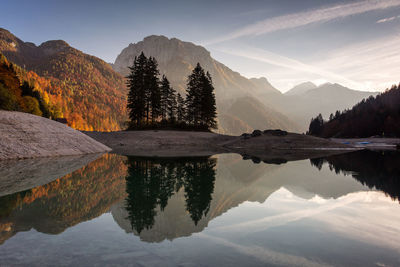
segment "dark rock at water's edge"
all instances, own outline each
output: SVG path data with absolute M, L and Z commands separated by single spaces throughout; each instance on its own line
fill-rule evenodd
M 244 139 L 249 139 L 251 136 L 251 134 L 245 133 L 244 133 L 240 136 Z
M 251 135 L 253 137 L 261 136 L 262 135 L 262 131 L 258 130 L 254 130 Z
M 278 129 L 274 130 L 264 130 L 264 134 L 269 134 L 275 136 L 285 136 L 289 133 L 287 131 L 279 130 L 281 129 Z

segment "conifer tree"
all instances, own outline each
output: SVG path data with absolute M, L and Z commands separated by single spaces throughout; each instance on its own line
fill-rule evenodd
M 127 77 L 127 85 L 129 89 L 128 95 L 127 106 L 129 113 L 129 117 L 132 124 L 135 124 L 138 128 L 142 124 L 146 109 L 146 88 L 145 77 L 146 79 L 145 67 L 147 63 L 147 59 L 143 52 L 137 57 L 135 57 L 133 64 L 130 68 L 130 73 Z
M 215 96 L 214 92 L 214 88 L 212 84 L 212 80 L 211 76 L 208 71 L 205 76 L 202 77 L 202 81 L 201 102 L 201 118 L 202 124 L 206 126 L 209 129 L 213 129 L 217 128 L 216 115 L 217 117 L 216 104 Z
M 185 120 L 186 112 L 185 104 L 185 100 L 181 95 L 180 93 L 177 94 L 176 103 L 177 101 L 176 117 L 178 122 L 183 122 Z
M 311 135 L 315 135 L 317 136 L 322 132 L 324 124 L 324 122 L 323 118 L 321 114 L 319 114 L 316 118 L 312 118 L 309 126 L 309 130 L 308 130 L 307 134 Z
M 162 119 L 162 120 L 166 120 L 167 119 L 168 101 L 170 90 L 170 85 L 168 80 L 164 74 L 161 81 L 160 94 L 161 92 L 160 105 L 160 111 Z
M 153 123 L 159 116 L 160 114 L 160 103 L 161 97 L 158 74 L 159 76 L 158 64 L 154 57 L 150 57 L 147 61 L 146 68 L 147 97 L 147 122 L 149 119 L 149 114 Z
M 186 105 L 187 109 L 187 122 L 192 125 L 199 126 L 201 118 L 201 112 L 200 114 L 201 106 L 201 92 L 202 88 L 201 81 L 202 83 L 202 78 L 205 74 L 202 68 L 198 62 L 197 64 L 188 78 L 187 87 Z
M 188 123 L 196 127 L 205 127 L 208 129 L 217 127 L 216 118 L 216 104 L 214 90 L 211 77 L 209 73 L 206 74 L 198 62 L 192 73 L 188 78 L 187 87 L 187 96 L 186 100 L 187 114 L 187 119 Z
M 167 108 L 168 118 L 171 123 L 172 123 L 176 121 L 177 102 L 176 96 L 176 92 L 171 86 L 170 89 L 170 94 L 168 100 L 168 110 Z

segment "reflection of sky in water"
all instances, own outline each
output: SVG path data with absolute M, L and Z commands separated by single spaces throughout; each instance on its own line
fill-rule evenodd
M 379 191 L 370 191 L 350 176 L 338 175 L 330 171 L 326 164 L 320 171 L 311 165 L 309 161 L 299 161 L 281 165 L 253 164 L 231 155 L 218 156 L 216 180 L 209 214 L 199 222 L 200 226 L 196 227 L 185 212 L 184 192 L 180 191 L 173 196 L 163 212 L 158 211 L 153 228 L 147 231 L 144 238 L 167 236 L 172 232 L 182 234 L 172 238 L 152 241 L 159 243 L 145 242 L 124 228 L 124 214 L 117 210 L 121 207 L 120 203 L 110 207 L 111 211 L 87 222 L 83 222 L 68 228 L 59 235 L 51 235 L 43 234 L 33 230 L 18 233 L 0 246 L 0 257 L 5 264 L 22 264 L 39 263 L 74 265 L 87 265 L 95 263 L 131 264 L 151 266 L 158 265 L 241 265 L 245 266 L 266 264 L 275 265 L 314 266 L 339 265 L 380 266 L 398 266 L 400 262 L 400 204 Z M 244 172 L 235 172 L 235 168 Z

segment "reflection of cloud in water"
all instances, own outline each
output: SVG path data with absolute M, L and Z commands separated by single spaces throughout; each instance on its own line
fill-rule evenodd
M 265 248 L 258 246 L 247 246 L 241 245 L 237 243 L 229 241 L 225 239 L 207 234 L 201 233 L 197 235 L 198 237 L 209 240 L 220 245 L 232 248 L 243 254 L 254 257 L 261 261 L 270 264 L 278 265 L 299 266 L 333 266 L 328 264 L 310 260 L 303 257 L 275 251 Z
M 397 240 L 400 240 L 400 205 L 392 200 L 382 192 L 374 191 L 350 193 L 336 199 L 327 199 L 323 201 L 314 201 L 318 196 L 308 200 L 297 197 L 283 187 L 270 196 L 266 202 L 262 203 L 246 202 L 236 208 L 229 211 L 226 217 L 217 218 L 210 227 L 207 233 L 217 236 L 220 235 L 227 237 L 233 233 L 240 233 L 243 235 L 270 230 L 277 227 L 285 227 L 291 224 L 306 220 L 309 228 L 316 224 L 329 232 L 333 232 L 342 236 L 370 244 L 378 244 L 381 246 L 396 250 L 400 252 L 400 245 Z M 252 220 L 238 219 L 232 223 L 232 218 L 238 218 L 238 213 L 243 218 L 248 218 L 247 214 L 254 214 L 258 214 L 258 218 Z M 231 220 L 226 220 L 227 216 Z

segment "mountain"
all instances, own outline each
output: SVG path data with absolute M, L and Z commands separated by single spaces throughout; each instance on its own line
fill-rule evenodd
M 258 101 L 257 96 L 261 93 L 281 94 L 265 78 L 255 79 L 248 79 L 233 71 L 221 63 L 212 58 L 209 51 L 202 47 L 189 42 L 184 42 L 175 38 L 170 39 L 166 37 L 152 35 L 137 43 L 131 44 L 123 50 L 117 57 L 113 65 L 113 69 L 125 76 L 129 72 L 128 68 L 132 63 L 135 57 L 143 51 L 145 55 L 155 57 L 159 65 L 160 73 L 167 76 L 172 86 L 180 93 L 185 93 L 187 78 L 198 61 L 203 68 L 211 74 L 215 88 L 217 104 L 218 118 L 220 127 L 219 131 L 224 133 L 239 134 L 254 129 L 255 125 L 262 129 L 267 127 L 293 130 L 297 129 L 296 123 L 292 121 L 284 115 Z M 245 97 L 247 101 L 241 101 L 242 110 L 236 110 L 235 114 L 230 113 L 234 104 L 237 103 L 238 99 Z M 245 116 L 249 116 L 258 123 L 253 124 L 240 118 Z M 268 115 L 262 112 L 268 109 Z M 260 105 L 264 107 L 259 108 Z
M 308 87 L 304 84 L 294 88 L 285 94 L 278 94 L 260 95 L 260 101 L 288 117 L 292 120 L 296 121 L 300 126 L 301 131 L 305 132 L 308 128 L 311 119 L 321 113 L 325 118 L 329 117 L 331 113 L 334 113 L 338 110 L 348 109 L 363 99 L 378 93 L 353 90 L 336 83 L 326 83 L 312 89 L 311 83 L 306 83 L 310 86 Z
M 280 95 L 281 93 L 278 89 L 274 88 L 265 77 L 260 77 L 262 78 L 251 78 L 249 79 L 254 85 L 256 89 L 255 93 L 258 94 L 271 94 Z
M 106 131 L 123 129 L 126 118 L 126 92 L 125 80 L 121 75 L 115 72 L 109 64 L 98 58 L 84 53 L 68 45 L 65 41 L 59 40 L 47 41 L 38 46 L 32 43 L 24 42 L 6 30 L 0 28 L 0 51 L 11 61 L 27 70 L 36 72 L 40 76 L 51 81 L 44 89 L 50 98 L 55 99 L 69 125 L 80 130 L 99 130 Z
M 367 137 L 379 135 L 379 136 L 400 137 L 400 84 L 399 86 L 395 86 L 381 94 L 361 101 L 350 110 L 346 110 L 342 113 L 338 111 L 328 122 L 324 122 L 319 119 L 317 125 L 313 120 L 313 125 L 310 129 L 310 134 L 325 137 Z
M 317 87 L 316 85 L 311 82 L 305 82 L 303 83 L 302 83 L 293 87 L 293 88 L 286 92 L 285 91 L 285 95 L 291 96 L 292 95 L 301 95 L 313 89 L 316 89 Z

